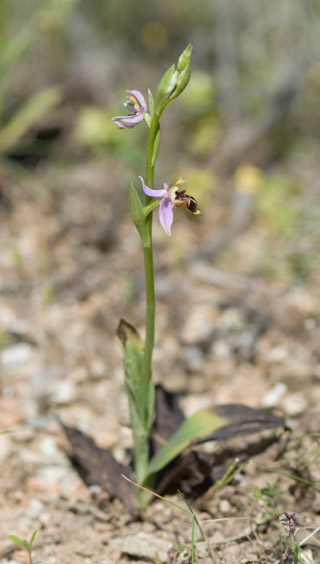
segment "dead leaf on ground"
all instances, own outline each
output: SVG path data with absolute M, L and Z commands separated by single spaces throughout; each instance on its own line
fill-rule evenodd
M 129 507 L 134 505 L 134 498 L 135 490 L 134 486 L 122 478 L 122 474 L 126 475 L 131 474 L 127 467 L 117 462 L 113 457 L 109 449 L 103 449 L 98 447 L 92 438 L 86 435 L 77 429 L 62 425 L 72 449 L 69 457 L 73 465 L 87 486 L 97 485 L 101 486 L 104 491 L 108 493 L 111 499 L 116 497 L 122 500 Z

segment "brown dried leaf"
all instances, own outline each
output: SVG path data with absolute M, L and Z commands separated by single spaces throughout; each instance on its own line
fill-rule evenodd
M 97 447 L 93 439 L 77 429 L 62 425 L 72 449 L 69 455 L 71 462 L 87 486 L 98 485 L 102 487 L 104 491 L 108 493 L 111 499 L 115 497 L 119 498 L 128 506 L 134 505 L 134 498 L 135 488 L 127 481 L 122 478 L 122 474 L 126 475 L 131 474 L 128 468 L 116 461 L 113 457 L 109 449 L 104 449 Z

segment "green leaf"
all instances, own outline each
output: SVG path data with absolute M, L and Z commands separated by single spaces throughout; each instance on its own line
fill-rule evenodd
M 184 449 L 190 445 L 191 441 L 205 436 L 212 432 L 216 429 L 225 425 L 227 421 L 218 415 L 207 410 L 202 409 L 197 412 L 183 423 L 179 429 L 172 436 L 168 442 L 151 460 L 147 469 L 147 477 L 152 474 L 157 472 L 180 454 Z
M 164 98 L 168 93 L 167 91 L 175 72 L 175 66 L 173 63 L 165 73 L 161 79 L 158 86 L 155 99 L 155 113 L 159 115 L 161 107 L 162 102 Z
M 131 425 L 134 438 L 135 462 L 136 475 L 139 482 L 142 481 L 145 474 L 145 467 L 148 457 L 148 429 L 151 425 L 154 402 L 154 385 L 151 379 L 146 395 L 141 384 L 142 382 L 144 367 L 144 356 L 143 343 L 134 327 L 122 319 L 119 324 L 117 331 L 117 335 L 124 353 L 124 359 L 125 379 L 129 405 Z
M 129 204 L 131 216 L 140 236 L 143 247 L 146 248 L 151 246 L 150 237 L 149 237 L 146 225 L 146 219 L 143 207 L 138 193 L 132 182 L 131 181 L 129 188 Z
M 153 118 L 154 114 L 154 99 L 152 93 L 150 89 L 148 89 L 149 103 L 148 109 L 149 107 L 149 112 L 151 119 Z
M 34 540 L 37 533 L 37 530 L 35 530 L 32 535 L 29 543 L 30 544 L 30 548 L 31 548 Z
M 144 115 L 144 118 L 150 130 L 152 120 L 151 116 L 147 111 Z
M 160 204 L 161 198 L 154 198 L 143 208 L 145 216 L 146 217 Z
M 121 319 L 116 333 L 124 354 L 124 362 L 125 378 L 129 402 L 133 430 L 144 428 L 144 415 L 145 397 L 142 396 L 143 391 L 141 387 L 141 380 L 144 368 L 144 357 L 143 342 L 135 328 L 123 319 Z
M 18 537 L 14 535 L 9 535 L 9 538 L 15 543 L 21 547 L 29 551 L 30 549 L 29 543 L 25 540 L 23 540 Z
M 146 429 L 150 429 L 153 423 L 154 417 L 155 394 L 155 387 L 152 378 L 150 378 L 150 381 L 148 393 L 148 398 L 146 406 L 147 407 L 146 416 Z
M 17 111 L 8 123 L 2 128 L 0 135 L 0 152 L 4 152 L 6 151 L 21 139 L 21 138 L 34 123 L 38 120 L 50 109 L 58 104 L 62 97 L 60 89 L 56 87 L 49 87 L 37 93 Z
M 125 376 L 129 383 L 133 395 L 138 399 L 139 406 L 144 399 L 140 397 L 141 391 L 140 380 L 141 382 L 141 376 L 143 372 L 143 342 L 135 328 L 123 319 L 121 319 L 116 333 L 124 354 L 124 358 Z
M 155 136 L 153 149 L 152 160 L 152 167 L 154 167 L 158 154 L 160 146 L 160 127 L 158 124 L 158 128 Z

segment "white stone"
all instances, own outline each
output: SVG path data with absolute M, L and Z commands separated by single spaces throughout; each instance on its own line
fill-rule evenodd
M 30 499 L 29 504 L 27 511 L 29 517 L 31 517 L 35 519 L 39 517 L 43 511 L 44 509 L 44 505 L 38 498 L 34 497 Z
M 300 415 L 305 412 L 308 406 L 308 403 L 306 399 L 302 394 L 298 393 L 293 393 L 295 394 L 290 394 L 285 396 L 281 402 L 281 406 L 282 408 L 288 416 L 295 416 Z
M 222 339 L 217 339 L 214 344 L 213 347 L 213 351 L 214 355 L 218 358 L 225 358 L 229 357 L 231 352 L 229 343 L 226 340 Z
M 154 562 L 156 553 L 158 553 L 158 556 L 161 562 L 166 562 L 168 558 L 172 543 L 160 538 L 156 535 L 147 534 L 142 532 L 135 535 L 130 535 L 123 539 L 121 549 L 123 553 L 136 557 L 150 560 Z
M 269 352 L 268 357 L 268 361 L 272 363 L 278 363 L 283 361 L 287 358 L 288 354 L 287 350 L 284 346 L 280 345 L 272 348 Z
M 229 513 L 231 509 L 231 505 L 229 501 L 225 499 L 223 499 L 219 504 L 219 508 L 222 513 Z
M 4 348 L 1 356 L 3 368 L 9 370 L 13 370 L 22 366 L 26 364 L 32 360 L 34 351 L 32 346 L 26 343 L 20 343 Z
M 285 383 L 281 382 L 279 382 L 269 390 L 268 391 L 265 395 L 262 400 L 262 405 L 266 408 L 270 408 L 274 407 L 278 405 L 281 399 L 285 394 L 287 391 L 287 387 Z
M 51 390 L 51 398 L 54 403 L 61 405 L 70 403 L 74 399 L 75 391 L 75 386 L 73 382 L 69 380 L 64 380 L 55 383 Z
M 0 434 L 0 462 L 4 461 L 8 458 L 11 453 L 12 449 L 12 444 L 11 440 L 9 436 L 5 434 Z

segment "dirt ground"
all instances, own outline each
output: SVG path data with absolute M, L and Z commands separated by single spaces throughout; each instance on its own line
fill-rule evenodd
M 118 461 L 129 463 L 132 446 L 120 351 L 113 335 L 122 316 L 143 332 L 144 318 L 143 268 L 139 240 L 126 209 L 128 176 L 114 159 L 106 158 L 77 163 L 62 172 L 47 164 L 40 164 L 35 172 L 41 185 L 49 178 L 56 188 L 35 193 L 14 184 L 3 193 L 1 204 L 1 282 L 0 286 L 1 364 L 0 429 L 11 431 L 0 435 L 0 563 L 27 562 L 26 556 L 8 537 L 11 533 L 27 539 L 37 529 L 33 555 L 33 564 L 104 564 L 134 562 L 190 562 L 191 517 L 159 499 L 137 517 L 118 500 L 108 501 L 99 489 L 86 487 L 68 460 L 68 445 L 58 420 L 88 433 L 100 447 L 110 447 Z M 319 440 L 320 406 L 320 271 L 313 234 L 307 221 L 295 242 L 273 230 L 253 208 L 251 222 L 211 257 L 201 257 L 201 249 L 220 234 L 231 215 L 232 205 L 223 183 L 211 197 L 200 198 L 201 217 L 178 211 L 170 240 L 162 233 L 155 215 L 155 256 L 157 303 L 156 347 L 154 353 L 154 378 L 169 390 L 178 393 L 186 415 L 211 404 L 240 403 L 253 407 L 266 407 L 285 417 L 289 430 L 267 449 L 251 459 L 245 469 L 229 484 L 219 489 L 208 502 L 205 510 L 195 510 L 207 534 L 212 554 L 203 540 L 196 543 L 196 562 L 250 563 L 276 563 L 281 557 L 280 543 L 286 544 L 285 529 L 278 523 L 282 512 L 295 513 L 299 539 L 320 527 L 320 451 Z M 301 186 L 301 204 L 318 215 L 314 225 L 318 228 L 320 195 L 318 147 L 313 153 L 302 152 L 288 163 L 285 173 Z M 311 562 L 320 562 L 320 532 L 311 538 L 306 549 Z M 290 550 L 282 562 L 294 562 Z M 215 443 L 210 450 L 223 447 Z

